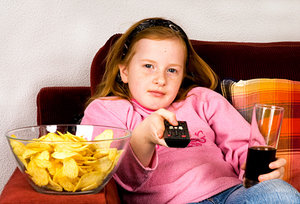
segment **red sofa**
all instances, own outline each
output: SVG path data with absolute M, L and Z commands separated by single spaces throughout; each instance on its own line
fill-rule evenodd
M 192 43 L 196 51 L 212 68 L 217 74 L 221 80 L 225 79 L 242 80 L 257 78 L 281 78 L 300 81 L 300 42 L 285 42 L 263 43 L 227 42 L 212 42 L 192 40 Z M 91 66 L 91 87 L 46 87 L 41 89 L 37 96 L 37 124 L 77 123 L 83 115 L 86 100 L 95 92 L 96 86 L 100 81 L 104 72 L 105 62 L 105 58 L 112 44 L 119 38 L 120 34 L 114 34 L 96 54 Z M 17 168 L 4 188 L 0 198 L 0 203 L 69 203 L 73 202 L 78 203 L 120 203 L 117 187 L 113 179 L 108 183 L 102 192 L 92 195 L 68 196 L 58 196 L 42 194 L 35 192 L 25 180 L 24 177 Z M 300 140 L 298 140 L 298 144 L 294 145 L 296 151 L 300 151 Z M 215 90 L 221 93 L 220 86 Z M 296 187 L 300 187 L 300 180 Z

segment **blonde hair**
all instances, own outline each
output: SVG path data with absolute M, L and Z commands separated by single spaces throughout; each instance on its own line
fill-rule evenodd
M 119 64 L 128 65 L 134 54 L 135 44 L 142 38 L 165 40 L 163 39 L 177 38 L 182 41 L 185 46 L 187 54 L 186 55 L 186 61 L 185 74 L 182 83 L 175 100 L 176 101 L 185 99 L 188 92 L 193 88 L 197 86 L 203 86 L 211 89 L 215 89 L 218 83 L 216 74 L 203 59 L 201 59 L 192 47 L 191 43 L 184 32 L 179 26 L 174 29 L 170 27 L 162 26 L 153 26 L 144 28 L 136 32 L 136 28 L 145 22 L 158 20 L 170 22 L 174 26 L 178 26 L 170 21 L 160 18 L 148 18 L 140 21 L 131 26 L 115 43 L 111 48 L 107 57 L 106 69 L 101 82 L 97 87 L 96 92 L 88 101 L 87 104 L 100 97 L 111 96 L 117 96 L 124 99 L 130 100 L 130 92 L 127 84 L 122 82 L 119 75 Z

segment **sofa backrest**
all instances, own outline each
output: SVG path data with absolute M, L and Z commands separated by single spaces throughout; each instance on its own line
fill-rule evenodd
M 300 42 L 282 42 L 262 43 L 240 42 L 212 42 L 207 41 L 191 40 L 193 46 L 196 52 L 207 62 L 220 78 L 220 80 L 224 79 L 243 80 L 255 78 L 280 78 L 300 81 Z M 94 58 L 91 67 L 91 94 L 94 94 L 96 89 L 97 84 L 101 81 L 105 68 L 106 58 L 108 51 L 113 44 L 122 34 L 114 34 L 97 53 Z

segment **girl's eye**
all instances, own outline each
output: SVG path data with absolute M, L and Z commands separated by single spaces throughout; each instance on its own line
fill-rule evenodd
M 168 72 L 175 73 L 177 72 L 177 70 L 173 68 L 169 68 L 168 71 Z
M 147 68 L 153 68 L 153 66 L 154 65 L 148 64 L 143 65 Z

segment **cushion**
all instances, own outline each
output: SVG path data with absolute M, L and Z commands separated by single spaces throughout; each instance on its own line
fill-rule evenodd
M 285 110 L 278 147 L 277 156 L 285 158 L 287 161 L 286 170 L 284 179 L 300 191 L 300 82 L 291 80 L 281 79 L 257 78 L 258 79 L 244 80 L 236 82 L 228 79 L 221 82 L 222 95 L 229 100 L 232 104 L 250 124 L 254 104 L 258 103 L 274 105 L 284 107 Z

